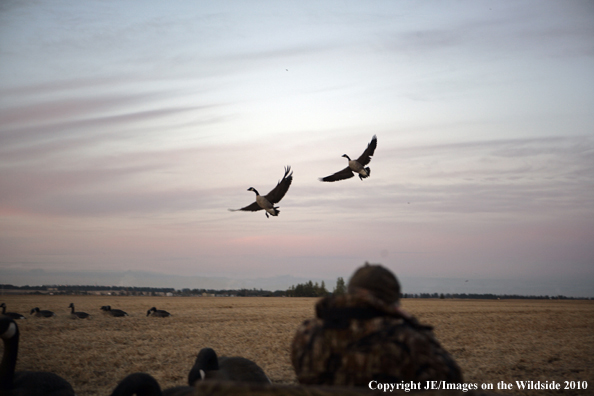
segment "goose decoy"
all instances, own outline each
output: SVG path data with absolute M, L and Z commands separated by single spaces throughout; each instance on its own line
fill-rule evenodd
M 1 303 L 0 306 L 2 309 L 2 315 L 4 315 L 16 320 L 21 319 L 26 319 L 26 317 L 18 313 L 10 312 L 6 312 L 6 305 L 5 303 Z
M 377 145 L 377 138 L 375 134 L 363 153 L 357 160 L 351 160 L 347 154 L 342 155 L 342 157 L 346 157 L 348 161 L 348 166 L 340 171 L 326 177 L 318 179 L 321 181 L 328 182 L 332 182 L 350 178 L 354 176 L 354 172 L 358 174 L 361 180 L 370 176 L 370 168 L 364 166 L 369 163 L 373 155 Z
M 55 316 L 55 313 L 51 311 L 47 310 L 41 310 L 37 307 L 36 307 L 32 309 L 30 313 L 37 317 L 45 317 L 47 318 Z
M 153 307 L 147 311 L 147 316 L 160 317 L 168 317 L 172 315 L 168 312 L 164 310 L 157 310 L 156 307 Z
M 283 177 L 271 191 L 265 196 L 261 196 L 255 188 L 251 187 L 246 190 L 249 191 L 253 191 L 256 195 L 256 201 L 248 206 L 238 209 L 228 209 L 231 211 L 258 211 L 264 208 L 267 219 L 269 215 L 278 216 L 279 210 L 274 205 L 282 199 L 290 187 L 292 180 L 292 172 L 290 172 L 290 166 L 285 167 L 285 168 L 285 173 Z
M 0 395 L 33 395 L 74 396 L 75 393 L 71 385 L 63 378 L 53 373 L 47 372 L 35 372 L 27 371 L 15 373 L 16 362 L 18 357 L 19 331 L 18 326 L 13 319 L 7 316 L 0 316 L 0 336 L 4 344 L 4 350 L 2 360 L 0 364 Z
M 272 383 L 263 370 L 254 362 L 248 359 L 241 357 L 222 357 L 218 358 L 216 352 L 211 348 L 202 348 L 198 354 L 194 364 L 188 376 L 188 382 L 190 386 L 194 385 L 196 381 L 205 380 L 231 381 L 248 382 L 266 384 Z
M 178 386 L 166 389 L 162 391 L 157 380 L 149 374 L 145 373 L 133 373 L 123 379 L 112 392 L 111 396 L 130 396 L 134 395 L 141 396 L 186 396 L 193 395 L 195 390 L 193 387 L 185 386 Z
M 75 312 L 74 304 L 72 302 L 69 306 L 70 309 L 71 307 L 71 318 L 76 319 L 85 319 L 90 317 L 90 314 L 83 312 Z
M 145 373 L 133 373 L 122 379 L 110 395 L 113 396 L 130 396 L 134 395 L 141 396 L 159 396 L 163 395 L 159 384 L 154 377 Z
M 111 306 L 107 305 L 109 306 L 102 306 L 100 309 L 104 311 L 104 313 L 105 313 L 114 317 L 121 317 L 128 316 L 128 314 L 122 310 L 118 309 L 112 309 Z

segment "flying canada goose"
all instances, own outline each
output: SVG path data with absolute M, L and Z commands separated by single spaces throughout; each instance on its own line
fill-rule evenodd
M 74 304 L 72 302 L 69 306 L 70 309 L 71 307 L 71 318 L 75 319 L 79 318 L 81 319 L 85 319 L 90 317 L 90 314 L 83 312 L 75 312 Z
M 168 312 L 164 310 L 157 310 L 156 307 L 153 307 L 147 311 L 147 316 L 160 317 L 168 317 L 172 315 Z
M 194 364 L 188 376 L 188 382 L 191 387 L 196 381 L 205 380 L 233 381 L 259 383 L 266 384 L 270 384 L 271 382 L 262 369 L 254 362 L 248 359 L 241 357 L 222 357 L 218 358 L 216 352 L 211 348 L 202 348 L 198 354 Z
M 36 307 L 31 310 L 30 314 L 34 314 L 34 316 L 39 317 L 45 317 L 47 318 L 55 316 L 55 313 L 51 311 L 47 310 L 41 310 L 37 307 Z
M 128 314 L 122 310 L 118 309 L 112 309 L 111 306 L 107 305 L 109 306 L 102 306 L 100 309 L 105 313 L 114 317 L 121 317 L 128 316 Z
M 240 209 L 228 209 L 231 211 L 258 211 L 264 208 L 267 219 L 269 215 L 278 216 L 279 210 L 274 205 L 282 199 L 290 187 L 292 180 L 292 172 L 290 172 L 290 166 L 285 167 L 285 168 L 285 173 L 283 177 L 271 191 L 265 196 L 261 196 L 255 188 L 253 187 L 248 188 L 247 191 L 253 191 L 256 195 L 256 201 L 249 205 Z
M 7 316 L 0 316 L 0 336 L 4 344 L 4 350 L 2 360 L 0 364 L 0 395 L 35 395 L 74 396 L 75 393 L 71 385 L 64 379 L 54 373 L 46 372 L 35 372 L 27 371 L 15 373 L 16 363 L 18 355 L 18 348 L 20 332 L 17 325 L 13 319 Z
M 6 312 L 6 305 L 5 303 L 1 303 L 0 306 L 2 309 L 2 315 L 4 315 L 16 320 L 21 319 L 26 319 L 26 317 L 18 313 L 10 312 Z
M 342 155 L 342 157 L 346 157 L 348 161 L 348 166 L 340 171 L 326 177 L 318 179 L 321 181 L 332 182 L 350 178 L 354 176 L 354 172 L 358 174 L 361 180 L 370 176 L 370 168 L 364 166 L 369 163 L 373 155 L 377 145 L 377 138 L 375 134 L 363 153 L 357 160 L 351 160 L 347 154 Z

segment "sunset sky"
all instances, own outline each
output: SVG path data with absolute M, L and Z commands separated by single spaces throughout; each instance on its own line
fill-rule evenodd
M 289 276 L 314 280 L 346 278 L 365 261 L 384 264 L 401 278 L 406 292 L 426 278 L 463 283 L 446 291 L 469 292 L 468 284 L 492 284 L 492 292 L 508 291 L 506 281 L 520 282 L 513 292 L 594 296 L 594 3 L 590 1 L 458 1 L 454 2 L 356 1 L 44 1 L 8 1 L 0 2 L 0 283 L 42 284 L 39 273 L 78 273 L 77 283 L 95 284 L 95 273 L 116 274 L 145 271 L 161 277 L 176 276 L 178 287 L 194 287 L 182 281 L 193 277 L 243 279 Z M 288 164 L 294 169 L 294 182 L 279 206 L 280 216 L 267 218 L 263 212 L 229 212 L 254 202 L 253 186 L 264 195 L 276 185 Z M 317 181 L 347 166 L 343 154 L 358 158 L 375 134 L 379 143 L 370 165 L 371 177 L 361 182 L 358 177 L 334 183 Z M 144 286 L 131 275 L 125 281 L 132 286 Z

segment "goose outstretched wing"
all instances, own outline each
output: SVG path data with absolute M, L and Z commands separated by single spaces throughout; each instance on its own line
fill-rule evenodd
M 371 158 L 373 155 L 377 145 L 377 139 L 376 135 L 374 135 L 371 141 L 368 145 L 368 146 L 361 156 L 357 159 L 357 162 L 364 166 L 366 165 L 370 162 Z
M 227 209 L 230 211 L 258 211 L 264 209 L 258 205 L 257 202 L 253 202 L 253 203 L 245 207 L 238 209 Z
M 274 204 L 279 202 L 284 196 L 288 190 L 292 182 L 292 174 L 290 166 L 286 166 L 285 169 L 285 173 L 283 177 L 277 184 L 275 188 L 268 193 L 265 197 L 270 203 Z
M 338 172 L 335 173 L 329 176 L 322 178 L 319 179 L 320 181 L 331 182 L 347 179 L 353 177 L 354 175 L 353 171 L 347 165 L 347 167 Z

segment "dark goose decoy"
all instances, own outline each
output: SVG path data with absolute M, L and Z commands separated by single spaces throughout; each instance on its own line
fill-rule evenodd
M 276 187 L 269 192 L 266 196 L 261 196 L 255 188 L 251 187 L 246 190 L 249 191 L 253 191 L 256 195 L 256 201 L 249 205 L 240 209 L 228 209 L 231 211 L 258 211 L 264 208 L 267 219 L 269 215 L 278 216 L 279 210 L 274 205 L 282 199 L 290 187 L 292 180 L 292 172 L 290 172 L 290 166 L 285 167 L 285 168 L 285 173 L 282 179 L 277 183 Z
M 328 182 L 332 182 L 350 178 L 354 176 L 354 172 L 358 174 L 361 180 L 370 176 L 370 168 L 364 166 L 369 163 L 373 155 L 377 145 L 377 138 L 375 134 L 363 153 L 357 160 L 351 160 L 347 154 L 342 155 L 342 157 L 346 157 L 348 161 L 348 166 L 340 171 L 326 177 L 318 179 L 321 181 Z
M 248 359 L 241 357 L 222 357 L 218 358 L 216 352 L 211 348 L 202 348 L 197 356 L 195 363 L 188 376 L 188 382 L 190 386 L 194 385 L 196 381 L 205 380 L 231 381 L 248 382 L 266 384 L 272 383 L 263 370 L 254 362 Z
M 111 394 L 111 396 L 130 396 L 134 395 L 141 396 L 163 396 L 159 383 L 151 375 L 144 373 L 133 373 L 124 378 L 116 387 Z
M 45 317 L 47 318 L 55 316 L 55 313 L 51 311 L 47 310 L 41 310 L 37 307 L 36 307 L 31 310 L 31 314 L 34 314 L 34 316 L 39 317 Z
M 2 307 L 2 315 L 4 315 L 16 320 L 21 319 L 26 319 L 26 317 L 18 313 L 10 312 L 6 312 L 6 305 L 5 303 L 1 303 L 0 306 L 1 309 Z
M 157 310 L 156 307 L 153 307 L 147 311 L 147 316 L 160 317 L 168 317 L 172 315 L 168 312 L 164 310 Z
M 32 371 L 15 372 L 17 357 L 18 357 L 19 331 L 18 326 L 13 319 L 7 316 L 0 316 L 0 336 L 4 344 L 4 350 L 1 364 L 0 365 L 0 395 L 16 395 L 31 396 L 36 395 L 40 396 L 44 395 L 59 396 L 74 396 L 75 393 L 71 385 L 64 379 L 54 373 L 46 372 L 30 372 Z
M 71 307 L 71 318 L 76 319 L 85 319 L 90 317 L 90 314 L 83 312 L 75 312 L 74 304 L 72 302 L 69 306 L 70 309 Z
M 128 316 L 128 314 L 122 310 L 118 309 L 112 309 L 111 306 L 107 305 L 109 306 L 102 306 L 100 309 L 105 313 L 114 317 L 121 317 Z
M 187 386 L 179 386 L 166 389 L 162 391 L 157 380 L 149 374 L 145 373 L 133 373 L 123 379 L 112 392 L 111 396 L 130 396 L 134 395 L 141 396 L 188 396 L 194 394 L 194 388 Z

